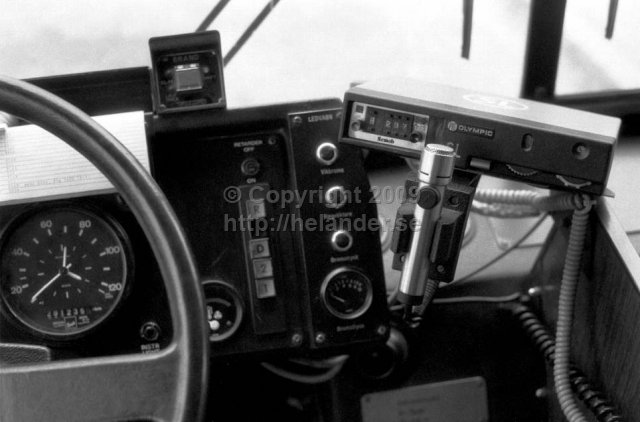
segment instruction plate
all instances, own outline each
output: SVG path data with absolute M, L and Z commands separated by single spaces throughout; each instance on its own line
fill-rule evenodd
M 363 422 L 485 422 L 489 420 L 488 411 L 486 385 L 484 379 L 480 377 L 473 377 L 442 382 L 409 387 L 364 395 L 361 400 Z

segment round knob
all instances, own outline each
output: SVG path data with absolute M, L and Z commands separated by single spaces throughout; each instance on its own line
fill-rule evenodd
M 316 154 L 316 158 L 320 164 L 327 165 L 327 166 L 331 165 L 335 162 L 338 157 L 338 152 L 337 148 L 335 144 L 330 142 L 324 142 L 317 147 Z
M 160 336 L 161 332 L 160 328 L 157 323 L 152 321 L 144 323 L 140 330 L 140 335 L 142 339 L 149 342 L 158 340 Z
M 328 189 L 325 194 L 325 202 L 327 207 L 336 209 L 341 208 L 345 204 L 347 200 L 347 196 L 344 187 L 340 186 L 335 186 Z
M 331 243 L 334 250 L 340 252 L 344 252 L 348 250 L 352 247 L 353 243 L 353 239 L 352 235 L 348 232 L 344 230 L 339 230 L 332 234 Z
M 257 175 L 260 171 L 261 167 L 259 161 L 254 158 L 246 158 L 241 164 L 241 169 L 242 173 L 246 176 L 253 176 Z

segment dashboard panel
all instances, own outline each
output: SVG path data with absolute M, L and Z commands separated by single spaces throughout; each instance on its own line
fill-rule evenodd
M 378 232 L 379 223 L 360 149 L 336 143 L 342 102 L 328 99 L 233 110 L 202 110 L 176 115 L 145 115 L 151 172 L 174 208 L 192 246 L 205 292 L 213 358 L 288 352 L 293 354 L 328 353 L 384 342 L 390 330 Z M 155 352 L 170 342 L 172 330 L 157 266 L 134 218 L 117 195 L 93 195 L 67 200 L 43 201 L 35 204 L 4 206 L 0 211 L 5 234 L 3 238 L 3 295 L 6 305 L 0 332 L 3 341 L 44 345 L 55 349 L 54 357 Z
M 157 181 L 173 205 L 192 243 L 202 279 L 218 283 L 218 287 L 239 298 L 243 319 L 234 335 L 219 342 L 215 322 L 211 320 L 213 356 L 280 350 L 327 350 L 383 340 L 388 333 L 385 288 L 379 249 L 379 244 L 377 212 L 370 193 L 360 150 L 336 143 L 341 103 L 337 99 L 301 102 L 179 117 L 163 116 L 149 125 L 153 170 Z

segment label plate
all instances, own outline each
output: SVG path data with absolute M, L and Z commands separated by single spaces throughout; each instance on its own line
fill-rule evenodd
M 489 420 L 488 415 L 487 394 L 485 380 L 480 377 L 473 377 L 442 382 L 409 387 L 364 395 L 361 400 L 363 422 L 480 422 Z

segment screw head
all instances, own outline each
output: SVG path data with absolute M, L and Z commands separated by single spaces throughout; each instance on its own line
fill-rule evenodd
M 299 116 L 294 116 L 292 120 L 292 122 L 294 125 L 298 125 L 302 124 L 302 118 Z
M 535 394 L 536 398 L 541 399 L 547 398 L 549 394 L 549 390 L 545 387 L 540 388 L 536 389 Z
M 542 289 L 539 287 L 532 287 L 528 289 L 527 294 L 532 297 L 534 297 L 538 296 L 542 293 Z
M 378 335 L 383 336 L 387 333 L 387 328 L 385 325 L 381 325 L 377 327 L 376 332 Z
M 326 340 L 326 336 L 324 333 L 320 332 L 318 334 L 317 332 L 315 339 L 316 343 L 321 344 L 325 342 Z
M 292 335 L 291 340 L 291 344 L 295 346 L 302 344 L 302 342 L 303 338 L 301 334 L 297 333 L 296 333 Z

